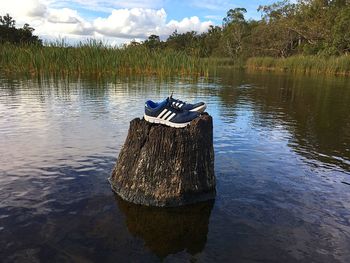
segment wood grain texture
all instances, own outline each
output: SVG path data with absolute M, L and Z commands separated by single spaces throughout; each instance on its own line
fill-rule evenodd
M 124 145 L 120 153 L 111 176 L 109 179 L 113 190 L 123 199 L 133 203 L 151 206 L 179 206 L 215 198 L 215 187 L 213 137 L 213 129 L 212 118 L 208 114 L 204 114 L 190 123 L 190 125 L 184 128 L 180 129 L 173 128 L 162 125 L 149 123 L 143 119 L 137 118 L 131 121 L 129 131 Z

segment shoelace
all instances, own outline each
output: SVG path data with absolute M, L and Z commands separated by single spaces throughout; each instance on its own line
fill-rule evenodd
M 172 100 L 176 103 L 172 103 L 174 106 L 178 108 L 178 107 L 174 105 L 178 103 L 180 104 L 184 104 L 187 103 L 178 99 L 173 98 L 172 95 L 173 97 L 173 92 L 172 92 L 169 98 L 169 101 Z
M 176 104 L 171 102 L 171 97 L 167 99 L 167 102 L 169 106 L 179 111 L 183 111 L 180 107 L 176 106 Z

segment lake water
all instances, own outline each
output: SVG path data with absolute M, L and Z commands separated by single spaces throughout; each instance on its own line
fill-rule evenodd
M 79 79 L 11 79 L 2 77 L 0 81 L 0 261 L 7 262 L 269 262 L 350 262 L 350 79 L 319 76 L 295 76 L 282 74 L 233 72 L 226 70 L 209 79 L 173 78 L 169 79 L 145 78 L 127 78 L 98 81 Z M 162 100 L 172 91 L 175 97 L 188 101 L 205 101 L 214 120 L 215 171 L 217 179 L 217 194 L 215 200 L 181 208 L 163 209 L 138 206 L 123 201 L 113 194 L 107 181 L 126 136 L 130 119 L 143 116 L 143 106 L 146 99 Z

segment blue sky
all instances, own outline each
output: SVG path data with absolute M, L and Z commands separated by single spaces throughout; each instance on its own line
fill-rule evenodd
M 223 0 L 215 1 L 206 0 L 202 1 L 198 0 L 186 1 L 187 0 L 175 1 L 166 0 L 162 1 L 135 1 L 129 5 L 121 4 L 120 7 L 142 7 L 158 9 L 163 8 L 167 13 L 168 19 L 181 20 L 185 17 L 197 16 L 202 20 L 211 20 L 217 24 L 220 24 L 226 13 L 230 8 L 243 7 L 247 9 L 246 17 L 252 19 L 259 19 L 261 14 L 257 12 L 258 5 L 265 5 L 273 3 L 277 1 L 270 0 L 258 1 L 254 0 L 248 1 L 241 0 L 221 1 Z M 67 1 L 64 6 L 79 10 L 85 17 L 90 18 L 108 16 L 109 11 L 94 10 L 77 3 Z M 122 1 L 114 1 L 115 5 L 111 5 L 106 2 L 100 8 L 113 8 L 113 6 L 118 6 L 117 2 L 124 2 Z
M 181 19 L 185 16 L 189 17 L 192 16 L 198 16 L 202 20 L 210 19 L 217 24 L 221 24 L 223 18 L 225 17 L 226 13 L 230 8 L 243 7 L 247 9 L 247 18 L 259 19 L 260 15 L 257 11 L 258 5 L 264 5 L 275 2 L 267 0 L 263 1 L 246 1 L 242 0 L 230 1 L 202 1 L 199 0 L 195 1 L 165 1 L 165 9 L 169 15 L 169 19 Z M 216 17 L 217 19 L 212 18 Z
M 159 0 L 79 0 L 0 0 L 0 9 L 4 13 L 9 13 L 16 19 L 18 26 L 28 23 L 36 29 L 35 33 L 45 39 L 67 38 L 75 41 L 90 38 L 100 38 L 116 44 L 125 43 L 134 39 L 141 41 L 151 34 L 159 35 L 164 39 L 175 30 L 181 33 L 192 30 L 200 32 L 205 32 L 210 25 L 220 25 L 227 12 L 230 8 L 243 7 L 247 9 L 246 19 L 259 19 L 260 15 L 257 11 L 258 5 L 266 5 L 275 2 L 271 0 L 258 1 L 228 0 L 183 0 L 179 1 Z

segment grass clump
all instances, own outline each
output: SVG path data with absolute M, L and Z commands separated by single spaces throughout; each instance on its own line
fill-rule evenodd
M 70 47 L 61 41 L 44 46 L 37 46 L 33 45 L 21 46 L 10 44 L 0 44 L 0 67 L 2 72 L 10 74 L 53 75 L 87 75 L 104 76 L 128 74 L 159 75 L 207 75 L 209 67 L 212 63 L 208 60 L 201 60 L 200 58 L 189 56 L 183 52 L 171 50 L 152 50 L 142 46 L 131 46 L 119 48 L 106 45 L 99 41 L 91 40 L 80 44 L 75 47 Z
M 350 75 L 350 56 L 344 55 L 343 56 L 333 57 L 309 56 L 293 56 L 286 58 L 260 57 L 253 57 L 248 59 L 246 63 L 246 68 L 256 70 L 275 70 L 291 72 L 296 73 L 307 73 L 329 74 Z

